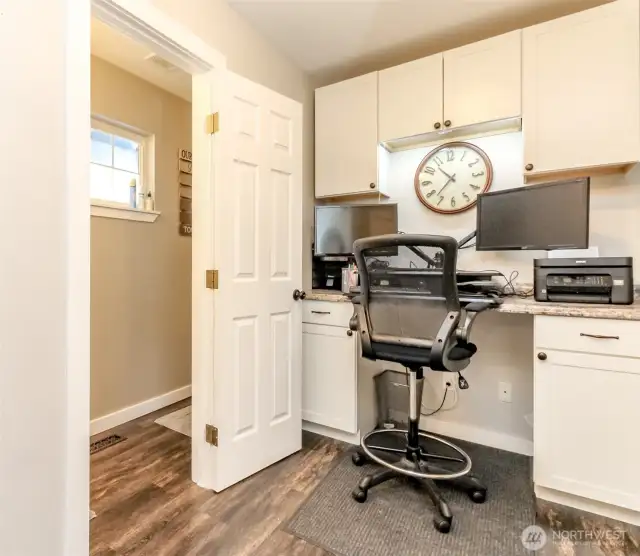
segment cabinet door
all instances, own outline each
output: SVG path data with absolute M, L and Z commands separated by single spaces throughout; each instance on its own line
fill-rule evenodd
M 604 165 L 617 165 L 640 160 L 640 49 L 639 28 L 640 14 L 637 0 L 620 0 L 613 3 L 528 28 L 523 31 L 523 125 L 525 145 L 525 165 L 533 165 L 532 173 L 566 170 Z
M 443 89 L 442 84 L 442 53 L 393 67 L 379 72 L 379 103 L 378 107 L 379 123 L 379 138 L 381 142 L 402 138 L 434 131 L 434 124 L 442 124 Z
M 375 72 L 315 90 L 315 189 L 316 197 L 336 196 L 377 191 L 377 72 Z
M 521 49 L 522 31 L 518 30 L 510 33 L 444 52 L 444 121 L 451 121 L 450 127 L 458 127 L 521 116 Z
M 634 358 L 614 357 L 573 352 L 546 350 L 547 359 L 543 361 L 536 359 L 534 381 L 534 482 L 538 485 L 583 497 L 634 510 L 640 510 L 640 475 L 637 471 L 640 452 L 637 441 L 637 427 L 640 420 L 640 405 L 637 400 L 640 389 L 640 360 Z
M 356 350 L 355 335 L 350 335 L 347 328 L 332 326 L 303 324 L 302 416 L 304 420 L 351 433 L 357 433 L 357 401 Z

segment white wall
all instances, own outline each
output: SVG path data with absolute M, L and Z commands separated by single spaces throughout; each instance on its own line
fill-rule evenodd
M 479 316 L 471 337 L 480 349 L 465 374 L 471 385 L 471 389 L 459 393 L 459 399 L 454 408 L 427 419 L 423 423 L 427 429 L 448 431 L 452 434 L 473 433 L 474 437 L 502 447 L 525 448 L 532 439 L 532 430 L 523 417 L 533 412 L 533 318 L 528 316 L 486 313 Z M 634 256 L 636 280 L 640 277 L 640 167 L 625 176 L 611 176 L 591 179 L 590 244 L 599 246 L 601 256 Z M 475 229 L 476 209 L 455 215 L 442 215 L 431 211 L 422 205 L 415 194 L 413 177 L 421 160 L 434 146 L 389 154 L 388 184 L 390 200 L 398 203 L 399 230 L 406 232 L 450 235 L 458 239 Z M 492 161 L 494 172 L 492 191 L 522 186 L 522 136 L 519 132 L 471 140 L 484 150 Z M 497 269 L 508 275 L 513 269 L 520 272 L 519 282 L 533 283 L 532 259 L 545 256 L 545 252 L 480 252 L 470 249 L 460 251 L 458 266 L 464 269 Z M 431 385 L 425 388 L 425 402 L 428 407 L 437 407 L 442 399 L 441 373 L 426 373 Z M 512 383 L 512 404 L 498 402 L 498 384 L 501 380 Z M 448 400 L 445 409 L 453 406 Z
M 3 201 L 0 205 L 0 251 L 3 261 L 0 281 L 0 553 L 4 556 L 83 555 L 76 545 L 64 539 L 72 528 L 84 546 L 88 538 L 88 519 L 80 520 L 79 507 L 87 517 L 88 493 L 88 267 L 71 268 L 66 238 L 78 236 L 77 249 L 88 251 L 88 212 L 73 204 L 70 193 L 82 181 L 85 187 L 87 171 L 78 165 L 74 174 L 66 166 L 71 157 L 88 156 L 88 123 L 67 120 L 65 80 L 70 58 L 83 53 L 88 67 L 88 36 L 89 4 L 87 0 L 67 0 L 26 0 L 3 3 L 0 13 L 0 62 L 9 78 L 2 81 L 0 109 L 2 156 L 0 183 Z M 65 142 L 79 130 L 86 138 L 87 152 L 67 153 Z M 71 90 L 75 106 L 88 106 L 88 86 Z M 85 323 L 75 337 L 80 345 L 71 355 L 67 349 L 72 323 Z M 67 398 L 72 388 L 87 401 L 68 408 Z M 66 487 L 71 478 L 86 483 L 72 494 Z M 67 425 L 76 422 L 74 436 L 67 437 Z M 76 287 L 72 300 L 67 277 Z M 81 55 L 75 67 L 85 64 Z M 68 519 L 69 513 L 75 513 L 75 521 Z

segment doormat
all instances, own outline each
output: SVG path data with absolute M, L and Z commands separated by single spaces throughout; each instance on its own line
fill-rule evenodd
M 90 455 L 92 455 L 114 445 L 126 440 L 127 438 L 119 435 L 113 434 L 96 441 L 92 442 L 90 445 Z
M 351 461 L 351 453 L 347 453 L 322 481 L 286 526 L 289 532 L 333 554 L 341 556 L 422 556 L 430 554 L 441 556 L 515 556 L 527 554 L 521 542 L 522 530 L 536 523 L 530 457 L 455 440 L 473 459 L 474 472 L 488 487 L 487 502 L 477 505 L 470 501 L 466 494 L 446 486 L 446 482 L 438 483 L 455 516 L 450 534 L 442 534 L 436 531 L 432 523 L 435 513 L 428 496 L 403 480 L 394 480 L 371 489 L 367 502 L 360 504 L 352 499 L 351 492 L 363 476 L 381 469 L 373 465 L 355 467 Z

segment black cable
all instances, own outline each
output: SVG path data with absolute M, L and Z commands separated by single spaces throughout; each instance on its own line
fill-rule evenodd
M 435 414 L 441 410 L 445 403 L 448 392 L 448 386 L 445 390 L 442 402 L 438 408 L 430 413 L 426 414 L 421 411 L 420 412 L 421 415 L 427 417 L 431 416 Z
M 533 288 L 525 292 L 518 292 L 515 287 L 514 282 L 519 276 L 519 271 L 514 270 L 510 273 L 509 278 L 502 272 L 497 270 L 489 270 L 486 272 L 494 272 L 496 273 L 505 280 L 505 284 L 499 294 L 502 297 L 518 297 L 522 299 L 528 298 L 533 294 L 534 290 Z

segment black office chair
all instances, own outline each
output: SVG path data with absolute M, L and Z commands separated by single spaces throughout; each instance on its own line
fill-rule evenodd
M 460 372 L 468 366 L 477 349 L 469 340 L 471 326 L 478 313 L 492 306 L 491 300 L 470 303 L 463 308 L 459 300 L 456 277 L 457 242 L 451 237 L 397 234 L 363 239 L 354 242 L 354 252 L 360 275 L 361 293 L 354 300 L 354 315 L 349 326 L 360 335 L 363 356 L 369 359 L 396 362 L 408 368 L 409 398 L 408 429 L 381 429 L 372 431 L 363 437 L 360 450 L 353 455 L 354 465 L 374 462 L 384 466 L 386 470 L 364 477 L 352 494 L 356 501 L 365 503 L 369 489 L 393 478 L 405 476 L 422 485 L 434 504 L 439 516 L 434 518 L 435 528 L 444 534 L 450 531 L 453 515 L 434 481 L 448 481 L 467 492 L 473 502 L 482 503 L 486 498 L 486 488 L 476 477 L 469 474 L 472 466 L 470 458 L 461 448 L 446 440 L 418 430 L 422 404 L 423 368 L 458 373 L 461 388 L 469 387 Z M 446 446 L 451 455 L 429 453 L 420 439 Z M 445 462 L 458 468 L 453 470 L 434 463 Z M 392 461 L 383 457 L 390 454 L 403 456 Z M 391 435 L 395 435 L 395 447 L 382 439 L 392 440 Z M 377 444 L 370 443 L 375 438 L 380 439 Z

